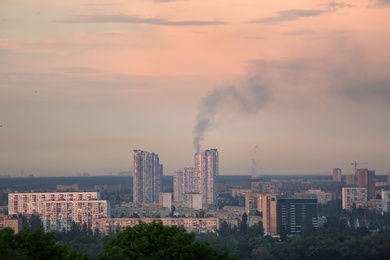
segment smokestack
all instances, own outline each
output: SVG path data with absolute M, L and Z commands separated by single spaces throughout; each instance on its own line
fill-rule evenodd
M 201 144 L 205 136 L 205 134 L 211 126 L 218 109 L 222 107 L 221 104 L 228 99 L 235 101 L 230 105 L 236 106 L 238 111 L 242 114 L 256 114 L 261 108 L 265 106 L 269 98 L 268 87 L 265 85 L 260 83 L 258 79 L 254 78 L 250 78 L 243 87 L 237 88 L 234 86 L 229 86 L 215 89 L 207 96 L 203 99 L 198 108 L 198 113 L 196 117 L 196 123 L 193 129 L 193 143 L 195 151 L 200 152 Z

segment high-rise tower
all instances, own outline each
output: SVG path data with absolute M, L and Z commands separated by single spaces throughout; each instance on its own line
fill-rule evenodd
M 182 202 L 184 197 L 184 194 L 189 193 L 201 193 L 198 189 L 196 173 L 194 169 L 195 168 L 184 168 L 184 170 L 180 170 L 175 172 L 174 175 L 173 185 L 174 195 L 174 201 L 177 202 Z
M 342 172 L 340 168 L 334 168 L 333 171 L 333 181 L 336 182 L 341 182 L 342 178 Z
M 202 203 L 210 205 L 217 205 L 217 177 L 219 174 L 219 158 L 217 149 L 212 149 L 208 150 L 201 151 L 195 154 L 195 172 L 197 179 L 198 189 L 197 187 L 198 192 L 202 194 Z
M 133 165 L 133 203 L 148 202 L 146 203 L 158 202 L 159 198 L 159 192 L 162 191 L 162 183 L 163 167 L 161 163 L 160 165 L 158 154 L 152 153 L 145 151 L 138 150 L 134 150 Z
M 356 174 L 356 187 L 362 188 L 366 188 L 367 190 L 367 198 L 368 200 L 373 199 L 375 199 L 376 195 L 375 186 L 375 171 L 369 170 L 365 168 L 361 168 L 363 169 L 357 169 Z

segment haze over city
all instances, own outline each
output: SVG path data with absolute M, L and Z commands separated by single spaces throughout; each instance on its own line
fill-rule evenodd
M 146 0 L 122 1 L 64 1 L 6 0 L 0 4 L 0 175 L 20 176 L 21 173 L 48 176 L 73 175 L 81 171 L 96 175 L 132 170 L 132 157 L 134 148 L 158 153 L 166 176 L 183 167 L 192 166 L 196 150 L 215 148 L 219 151 L 220 174 L 330 174 L 334 167 L 342 168 L 344 174 L 353 174 L 352 161 L 369 162 L 363 166 L 383 175 L 389 171 L 390 133 L 390 49 L 390 4 L 386 0 L 330 1 L 201 1 L 197 0 L 175 1 Z

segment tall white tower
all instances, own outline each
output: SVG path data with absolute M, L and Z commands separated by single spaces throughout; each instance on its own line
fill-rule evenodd
M 146 203 L 158 202 L 159 198 L 159 194 L 162 190 L 162 186 L 163 166 L 159 163 L 159 159 L 158 154 L 152 153 L 145 151 L 138 150 L 134 150 L 133 167 L 133 203 L 148 202 Z
M 195 171 L 197 179 L 198 189 L 197 189 L 202 195 L 202 203 L 210 205 L 217 205 L 217 178 L 219 174 L 219 157 L 217 149 L 212 149 L 208 150 L 204 150 L 199 152 L 195 154 Z

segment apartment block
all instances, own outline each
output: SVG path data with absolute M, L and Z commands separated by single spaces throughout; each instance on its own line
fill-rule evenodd
M 183 200 L 184 194 L 189 193 L 200 193 L 198 182 L 198 180 L 195 169 L 193 168 L 187 167 L 189 168 L 185 168 L 182 170 L 176 171 L 174 174 L 174 202 L 183 202 Z
M 9 193 L 8 198 L 8 215 L 18 215 L 29 216 L 33 214 L 38 214 L 42 221 L 45 231 L 54 230 L 61 231 L 65 230 L 66 231 L 70 230 L 73 221 L 80 226 L 86 224 L 89 229 L 92 223 L 92 218 L 101 217 L 106 217 L 110 215 L 110 210 L 109 203 L 105 200 L 100 200 L 100 193 L 96 192 L 57 192 L 35 193 L 29 193 Z
M 219 173 L 219 157 L 217 149 L 211 149 L 209 150 L 204 150 L 199 152 L 195 154 L 195 171 L 197 179 L 197 184 L 198 186 L 197 191 L 202 194 L 203 204 L 212 205 L 217 205 L 217 180 Z
M 122 229 L 126 227 L 132 227 L 139 224 L 141 222 L 147 223 L 147 224 L 157 220 L 161 220 L 164 226 L 177 226 L 182 227 L 189 232 L 202 233 L 210 232 L 214 232 L 219 229 L 220 224 L 218 218 L 103 218 L 93 219 L 93 224 L 92 226 L 93 230 L 97 229 L 103 234 L 108 234 Z
M 335 182 L 341 182 L 342 178 L 342 172 L 340 168 L 334 168 L 333 171 L 332 176 L 332 180 Z
M 163 165 L 160 164 L 158 154 L 140 150 L 134 150 L 133 159 L 133 202 L 136 203 L 146 202 L 147 203 L 158 202 L 159 198 L 159 194 L 162 190 Z
M 390 191 L 382 191 L 381 194 L 382 211 L 383 212 L 389 212 L 390 210 Z
M 366 188 L 367 190 L 367 200 L 374 199 L 375 199 L 376 195 L 375 188 L 375 171 L 370 170 L 362 168 L 363 169 L 357 169 L 356 174 L 356 187 L 362 188 Z
M 203 209 L 202 208 L 202 194 L 194 193 L 186 193 L 185 195 L 184 193 L 183 207 L 190 208 L 197 210 Z
M 367 200 L 367 189 L 365 188 L 344 187 L 343 187 L 342 190 L 342 208 L 348 210 L 352 210 L 354 203 L 359 202 L 366 202 Z

